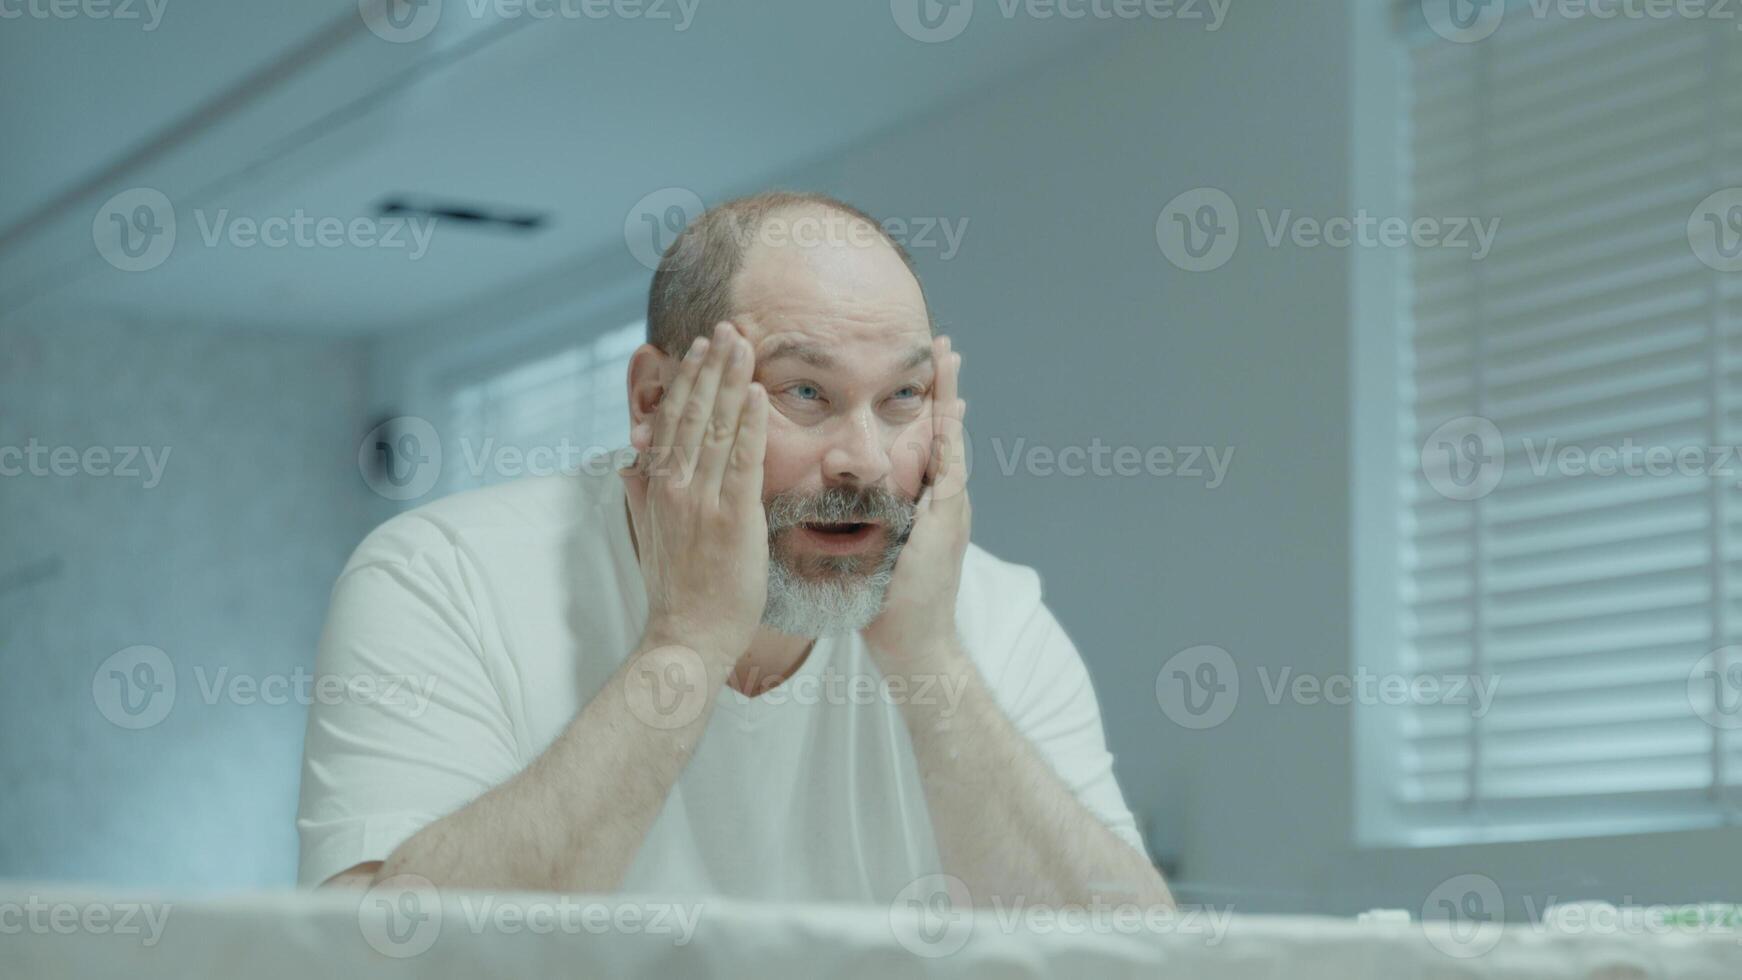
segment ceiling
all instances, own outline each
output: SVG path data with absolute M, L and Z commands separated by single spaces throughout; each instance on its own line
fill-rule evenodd
M 423 0 L 421 8 L 392 0 L 398 19 L 383 20 L 371 0 L 302 0 L 281 4 L 238 4 L 207 0 L 104 0 L 136 18 L 0 20 L 0 320 L 47 311 L 98 309 L 236 327 L 364 334 L 414 327 L 504 285 L 579 262 L 636 262 L 635 234 L 670 208 L 757 186 L 1050 60 L 1077 56 L 1118 27 L 1116 23 L 1000 16 L 1000 5 L 985 2 L 957 37 L 929 44 L 903 32 L 903 0 L 848 3 L 811 0 L 530 0 Z M 378 207 L 394 194 L 544 214 L 543 226 L 525 234 L 439 218 L 433 225 L 378 220 Z M 281 248 L 264 242 L 274 218 Z

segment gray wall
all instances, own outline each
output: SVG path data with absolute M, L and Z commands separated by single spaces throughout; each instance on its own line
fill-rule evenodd
M 996 553 L 1038 568 L 1055 611 L 1091 665 L 1123 786 L 1161 861 L 1177 861 L 1182 885 L 1203 881 L 1234 892 L 1180 889 L 1203 901 L 1234 901 L 1241 909 L 1324 907 L 1312 880 L 1348 833 L 1347 719 L 1334 708 L 1265 705 L 1246 694 L 1231 721 L 1205 732 L 1181 729 L 1161 714 L 1155 692 L 1157 671 L 1174 652 L 1202 643 L 1224 647 L 1243 665 L 1272 661 L 1325 673 L 1348 670 L 1348 259 L 1334 250 L 1269 250 L 1251 217 L 1257 206 L 1325 216 L 1347 213 L 1348 25 L 1319 4 L 1235 5 L 1214 35 L 1167 22 L 877 145 L 842 162 L 826 182 L 876 213 L 970 216 L 961 253 L 946 263 L 921 252 L 933 304 L 960 340 L 974 441 L 976 539 Z M 1020 438 L 1043 445 L 1213 446 L 1236 454 L 1223 486 L 1180 477 L 1004 477 L 991 444 Z M 1241 206 L 1246 226 L 1235 258 L 1216 271 L 1188 273 L 1167 262 L 1156 243 L 1156 216 L 1176 194 L 1202 185 L 1223 189 Z
M 186 888 L 286 885 L 294 880 L 296 841 L 293 824 L 304 716 L 300 703 L 266 704 L 248 692 L 206 691 L 239 675 L 259 683 L 310 668 L 331 582 L 365 528 L 365 489 L 356 466 L 364 364 L 359 344 L 96 318 L 79 321 L 14 320 L 0 331 L 0 446 L 150 447 L 162 463 L 161 478 L 92 475 L 119 466 L 120 455 L 74 476 L 55 476 L 52 457 L 40 457 L 47 474 L 0 477 L 0 577 L 0 764 L 0 877 L 97 881 Z M 175 695 L 133 693 L 133 707 L 168 709 L 155 726 L 128 730 L 105 718 L 92 684 L 118 690 L 98 669 L 113 654 L 139 644 L 161 649 L 176 677 Z

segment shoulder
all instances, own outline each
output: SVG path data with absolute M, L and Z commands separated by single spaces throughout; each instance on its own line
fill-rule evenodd
M 1035 569 L 999 558 L 978 545 L 970 544 L 965 555 L 957 608 L 957 623 L 965 646 L 983 675 L 995 685 L 1014 669 L 1027 670 L 1025 665 L 1039 653 L 1038 647 L 1049 640 L 1053 621 L 1044 603 L 1041 577 Z
M 990 616 L 1000 619 L 1008 619 L 1021 612 L 1031 613 L 1041 604 L 1042 592 L 1041 578 L 1035 569 L 999 558 L 977 544 L 970 543 L 964 557 L 958 611 L 973 616 Z
M 356 548 L 345 567 L 345 573 L 373 564 L 390 563 L 409 565 L 451 563 L 457 555 L 487 553 L 555 540 L 581 522 L 605 513 L 614 498 L 621 507 L 622 492 L 620 479 L 613 473 L 600 474 L 586 472 L 525 478 L 450 495 L 393 516 L 371 531 Z

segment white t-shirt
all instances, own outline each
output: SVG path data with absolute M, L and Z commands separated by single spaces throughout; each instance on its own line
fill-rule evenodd
M 413 832 L 511 778 L 541 754 L 638 645 L 648 614 L 644 586 L 629 533 L 621 478 L 609 472 L 531 478 L 446 498 L 388 520 L 361 543 L 337 581 L 318 654 L 297 822 L 301 838 L 300 881 L 311 886 L 362 862 L 384 859 Z M 628 892 L 725 895 L 784 900 L 888 901 L 915 878 L 942 870 L 899 698 L 949 697 L 941 688 L 884 689 L 860 636 L 820 639 L 792 678 L 754 699 L 723 686 L 702 739 L 638 852 L 622 888 Z M 1078 653 L 1041 600 L 1038 575 L 969 546 L 957 606 L 961 638 L 1000 707 L 1093 814 L 1143 854 L 1142 841 L 1114 779 L 1094 694 Z

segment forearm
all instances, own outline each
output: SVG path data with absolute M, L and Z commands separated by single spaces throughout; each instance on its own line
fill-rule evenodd
M 1079 802 L 1026 737 L 1005 717 L 968 655 L 953 640 L 922 656 L 906 659 L 903 673 L 936 675 L 964 691 L 958 704 L 906 702 L 903 708 L 945 870 L 963 880 L 978 905 L 993 901 L 1049 904 L 1086 903 L 1092 896 L 1144 905 L 1173 904 L 1166 885 L 1148 861 Z
M 603 892 L 618 887 L 704 730 L 731 663 L 728 658 L 673 652 L 675 648 L 651 636 L 637 649 L 547 749 L 522 772 L 458 810 L 426 826 L 394 851 L 377 873 L 376 880 L 402 873 L 416 873 L 441 886 Z

